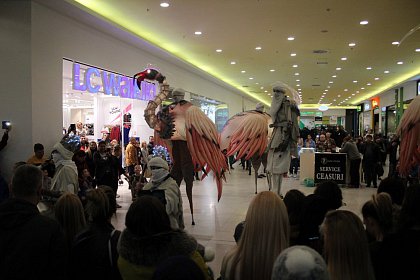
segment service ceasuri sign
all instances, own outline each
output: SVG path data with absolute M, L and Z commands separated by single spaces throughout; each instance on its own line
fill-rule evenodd
M 315 170 L 314 179 L 315 183 L 330 180 L 334 181 L 339 184 L 345 184 L 346 180 L 346 154 L 342 153 L 315 153 Z

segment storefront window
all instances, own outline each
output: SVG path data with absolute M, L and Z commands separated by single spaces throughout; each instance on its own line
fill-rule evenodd
M 153 83 L 146 82 L 142 83 L 141 90 L 136 85 L 131 77 L 81 63 L 63 59 L 63 131 L 67 130 L 72 123 L 78 126 L 77 132 L 81 134 L 85 134 L 90 141 L 95 141 L 104 140 L 109 142 L 115 139 L 122 145 L 128 144 L 129 137 L 133 137 L 137 138 L 141 141 L 148 141 L 148 137 L 153 135 L 153 130 L 149 128 L 143 117 L 145 109 L 149 100 L 154 98 L 158 89 L 158 85 Z
M 217 100 L 211 99 L 197 94 L 191 93 L 191 98 L 190 100 L 192 104 L 200 108 L 216 125 L 218 131 L 221 132 L 222 129 L 229 117 L 229 113 L 227 105 Z

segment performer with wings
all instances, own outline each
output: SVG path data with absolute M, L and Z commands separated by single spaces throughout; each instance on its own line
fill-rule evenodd
M 404 113 L 402 117 L 399 125 L 397 129 L 397 134 L 401 140 L 400 149 L 400 153 L 398 165 L 398 170 L 401 175 L 407 176 L 412 169 L 418 167 L 420 163 L 420 96 L 417 96 L 411 103 L 407 109 Z
M 271 119 L 270 115 L 264 112 L 264 107 L 262 103 L 258 103 L 255 110 L 251 110 L 239 113 L 230 118 L 226 123 L 221 133 L 221 149 L 228 157 L 238 152 L 237 158 L 241 158 L 245 156 L 245 161 L 250 159 L 255 171 L 255 193 L 257 193 L 257 189 L 258 169 L 262 163 L 266 168 L 267 160 L 267 155 L 266 150 L 268 141 L 270 138 L 272 130 L 269 126 Z
M 155 130 L 155 143 L 163 142 L 171 153 L 173 161 L 173 165 L 171 173 L 179 185 L 184 178 L 186 185 L 186 190 L 189 202 L 193 226 L 195 223 L 193 213 L 192 188 L 193 184 L 194 172 L 200 170 L 204 171 L 202 179 L 207 175 L 209 171 L 213 171 L 216 181 L 218 193 L 218 200 L 220 200 L 222 193 L 222 179 L 225 179 L 225 171 L 228 167 L 225 157 L 220 150 L 218 133 L 215 125 L 198 107 L 183 99 L 185 92 L 182 88 L 173 90 L 172 95 L 175 101 L 167 106 L 162 107 L 160 111 L 155 116 L 155 110 L 169 94 L 169 87 L 166 82 L 165 77 L 155 70 L 157 73 L 146 78 L 151 80 L 162 77 L 164 78 L 157 81 L 161 82 L 160 92 L 153 101 L 149 101 L 149 103 L 145 110 L 145 119 L 149 126 Z M 135 75 L 138 85 L 146 75 L 140 74 L 151 70 L 148 69 Z

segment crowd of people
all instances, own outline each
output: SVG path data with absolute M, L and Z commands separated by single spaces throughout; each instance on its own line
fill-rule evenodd
M 234 235 L 237 245 L 226 254 L 223 260 L 220 279 L 365 279 L 414 279 L 420 275 L 416 264 L 420 258 L 420 184 L 405 186 L 402 180 L 395 178 L 387 178 L 381 182 L 375 194 L 363 206 L 359 213 L 339 209 L 343 204 L 343 196 L 340 188 L 334 181 L 327 181 L 317 184 L 313 194 L 306 195 L 296 189 L 289 190 L 283 199 L 272 192 L 261 192 L 252 201 L 248 209 L 245 220 L 237 225 Z
M 366 132 L 364 136 L 353 137 L 341 127 L 338 126 L 334 128 L 330 127 L 322 127 L 310 130 L 305 128 L 301 130 L 301 137 L 298 142 L 299 157 L 303 148 L 312 148 L 317 152 L 346 153 L 349 166 L 349 181 L 347 186 L 351 188 L 358 188 L 362 186 L 363 181 L 366 187 L 373 187 L 377 188 L 379 182 L 384 177 L 401 177 L 398 171 L 398 164 L 400 143 L 397 135 L 392 135 L 388 138 L 384 137 L 380 134 L 374 134 Z M 410 184 L 418 183 L 418 174 L 420 166 L 416 165 L 407 177 L 402 178 Z M 300 166 L 300 157 L 292 158 L 289 172 L 291 176 L 296 176 Z M 388 163 L 388 174 L 384 174 L 384 166 Z
M 420 259 L 420 185 L 413 181 L 410 185 L 397 176 L 397 164 L 398 140 L 394 138 L 388 146 L 391 175 L 380 181 L 376 194 L 363 205 L 359 215 L 339 208 L 343 205 L 342 190 L 333 180 L 319 183 L 312 194 L 306 195 L 296 189 L 289 190 L 283 198 L 272 192 L 261 192 L 251 201 L 245 219 L 236 227 L 234 235 L 237 244 L 224 256 L 220 273 L 212 271 L 207 264 L 205 249 L 194 237 L 184 231 L 183 206 L 179 186 L 171 176 L 167 161 L 159 157 L 149 157 L 153 148 L 153 137 L 141 144 L 133 137 L 125 148 L 124 170 L 122 160 L 122 147 L 117 143 L 108 146 L 105 142 L 91 142 L 70 133 L 54 145 L 51 157 L 45 157 L 43 144 L 34 144 L 34 154 L 26 161 L 16 162 L 9 193 L 0 204 L 0 279 L 68 279 L 72 278 L 93 279 L 350 279 L 405 279 L 419 274 L 415 263 Z M 363 142 L 354 141 L 349 135 L 343 135 L 340 151 L 348 153 L 352 168 L 363 162 L 366 180 L 376 186 L 376 174 L 368 173 L 368 168 L 382 161 L 380 143 L 367 134 Z M 121 176 L 126 176 L 132 193 L 132 201 L 125 218 L 125 228 L 122 232 L 114 228 L 110 220 L 117 210 L 117 192 Z M 300 141 L 299 146 L 317 147 L 309 133 L 305 141 Z M 339 143 L 326 134 L 322 137 L 314 137 L 335 145 Z M 317 146 L 327 149 L 333 145 L 325 143 Z M 356 179 L 350 185 L 358 187 Z

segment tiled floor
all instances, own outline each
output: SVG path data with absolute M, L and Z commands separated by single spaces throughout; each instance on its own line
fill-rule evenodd
M 191 216 L 187 197 L 185 191 L 185 185 L 181 185 L 184 210 L 184 218 L 186 226 L 185 230 L 196 238 L 199 242 L 205 246 L 212 247 L 215 252 L 215 259 L 209 265 L 215 273 L 216 277 L 219 276 L 222 259 L 226 252 L 235 245 L 233 235 L 235 227 L 240 221 L 244 220 L 249 203 L 255 195 L 254 174 L 251 176 L 236 163 L 230 174 L 227 174 L 227 181 L 223 186 L 223 194 L 219 202 L 217 202 L 217 189 L 212 177 L 208 177 L 201 181 L 195 181 L 193 191 L 195 227 L 191 225 Z M 342 189 L 345 206 L 339 209 L 351 210 L 360 216 L 361 207 L 377 190 L 373 188 L 350 189 L 344 188 Z M 112 222 L 116 228 L 122 230 L 124 226 L 125 215 L 131 202 L 131 196 L 126 183 L 120 187 L 118 192 L 121 196 L 116 200 L 123 207 L 117 210 L 117 214 Z M 293 178 L 287 178 L 283 181 L 282 188 L 282 195 L 291 189 L 298 189 L 307 194 L 313 193 L 314 188 L 305 187 L 298 182 L 300 181 Z M 268 190 L 266 178 L 258 179 L 258 190 L 263 191 Z

